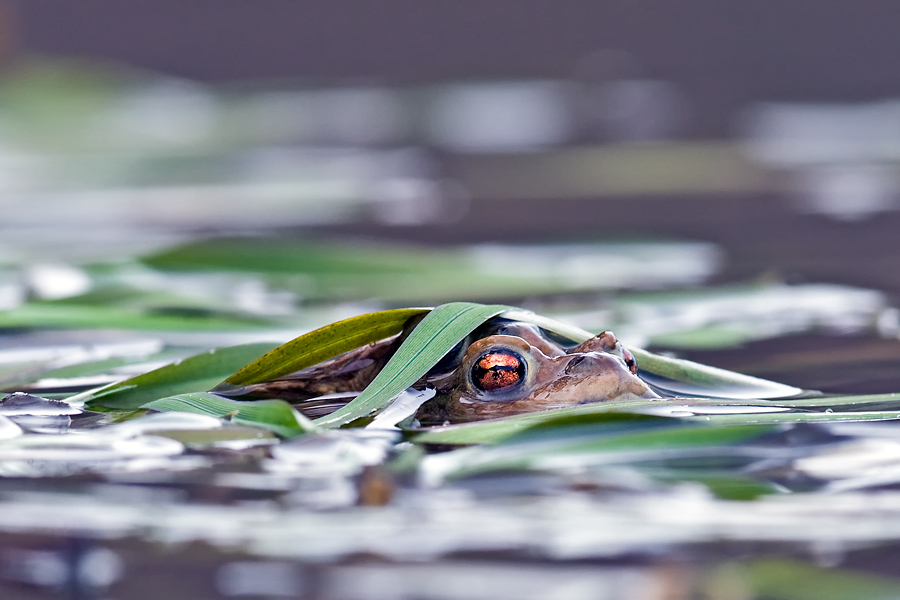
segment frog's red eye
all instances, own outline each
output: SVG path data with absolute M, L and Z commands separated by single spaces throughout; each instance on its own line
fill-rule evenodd
M 488 353 L 479 358 L 473 367 L 471 374 L 474 385 L 484 391 L 501 391 L 516 385 L 523 380 L 525 373 L 525 363 L 519 356 L 512 352 L 503 350 L 496 350 Z

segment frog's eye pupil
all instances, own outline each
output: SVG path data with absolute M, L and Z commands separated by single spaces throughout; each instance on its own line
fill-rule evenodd
M 501 391 L 516 385 L 523 380 L 525 373 L 525 363 L 520 357 L 510 351 L 493 351 L 482 356 L 475 364 L 472 369 L 472 380 L 475 386 L 484 391 Z

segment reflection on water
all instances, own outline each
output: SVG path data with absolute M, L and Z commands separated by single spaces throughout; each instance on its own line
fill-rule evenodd
M 352 222 L 410 225 L 479 219 L 477 205 L 491 199 L 636 197 L 770 193 L 805 198 L 805 209 L 844 218 L 859 218 L 896 208 L 894 101 L 855 105 L 758 103 L 733 116 L 739 139 L 696 139 L 690 135 L 688 95 L 674 82 L 621 76 L 569 81 L 545 79 L 445 83 L 428 86 L 355 85 L 320 88 L 299 85 L 226 87 L 65 61 L 35 60 L 8 72 L 0 82 L 0 182 L 5 230 L 21 244 L 40 234 L 43 241 L 79 251 L 73 227 L 92 232 L 96 243 L 112 243 L 127 231 L 141 249 L 171 241 L 183 230 L 226 230 Z
M 745 146 L 749 155 L 759 162 L 789 172 L 793 180 L 793 190 L 803 210 L 846 220 L 864 219 L 878 213 L 894 210 L 898 207 L 898 176 L 895 164 L 900 146 L 900 131 L 897 126 L 900 104 L 896 99 L 870 104 L 848 105 L 807 104 L 760 104 L 747 110 L 744 118 Z
M 732 347 L 742 342 L 780 337 L 796 333 L 813 331 L 846 334 L 874 330 L 893 313 L 883 293 L 833 285 L 812 284 L 791 286 L 775 285 L 713 291 L 704 295 L 692 294 L 679 297 L 635 298 L 623 301 L 618 308 L 622 315 L 623 327 L 618 328 L 621 339 L 636 345 L 656 344 L 669 347 L 702 348 Z M 598 328 L 599 323 L 587 327 Z

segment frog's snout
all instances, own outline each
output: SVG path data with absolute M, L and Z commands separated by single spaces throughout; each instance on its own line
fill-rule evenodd
M 612 332 L 605 331 L 600 334 L 583 342 L 571 350 L 570 353 L 595 352 L 615 352 L 619 346 L 618 340 Z
M 596 375 L 609 370 L 629 370 L 624 360 L 614 355 L 600 352 L 585 352 L 573 355 L 564 368 L 564 374 L 571 376 L 583 376 Z

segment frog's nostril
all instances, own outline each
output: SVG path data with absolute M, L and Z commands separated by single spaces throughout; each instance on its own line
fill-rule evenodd
M 564 371 L 567 375 L 572 373 L 572 371 L 576 369 L 576 367 L 584 361 L 585 357 L 583 356 L 577 356 L 570 360 L 567 364 Z
M 637 375 L 637 366 L 636 361 L 632 353 L 628 349 L 623 348 L 623 355 L 626 365 L 629 369 L 632 374 Z

